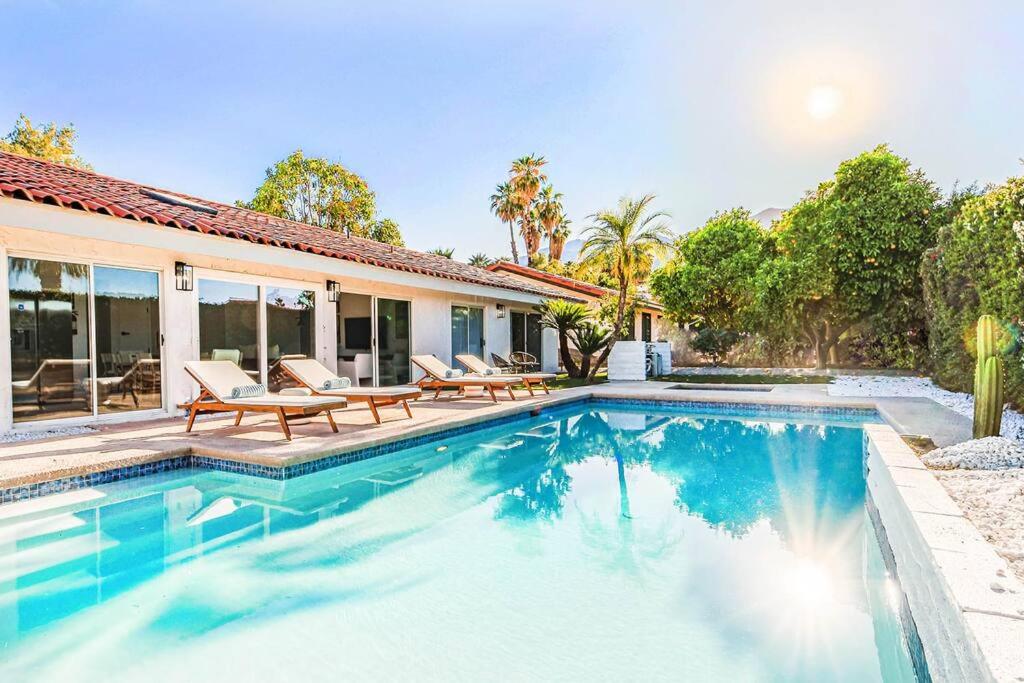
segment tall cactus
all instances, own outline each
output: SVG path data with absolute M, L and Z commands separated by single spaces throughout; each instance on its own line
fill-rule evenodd
M 984 315 L 979 318 L 977 326 L 977 357 L 974 382 L 974 395 L 975 399 L 973 437 L 978 438 L 999 435 L 1003 408 L 1003 363 L 996 347 L 997 341 L 997 322 L 991 315 Z

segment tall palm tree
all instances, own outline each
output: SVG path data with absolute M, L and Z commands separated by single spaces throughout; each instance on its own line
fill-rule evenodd
M 621 338 L 629 292 L 649 276 L 655 257 L 663 255 L 672 249 L 672 234 L 667 222 L 668 214 L 662 211 L 650 211 L 650 205 L 655 200 L 655 195 L 646 195 L 638 199 L 622 197 L 616 210 L 600 212 L 587 217 L 594 222 L 583 233 L 585 240 L 578 259 L 589 266 L 606 269 L 617 282 L 618 290 L 616 318 L 609 343 L 596 364 L 592 368 L 588 379 L 592 379 L 614 345 Z
M 570 225 L 571 221 L 563 216 L 558 223 L 549 234 L 549 258 L 554 261 L 560 261 L 562 256 L 565 244 L 571 232 Z
M 522 210 L 519 196 L 510 181 L 497 185 L 495 193 L 491 195 L 491 211 L 504 223 L 508 223 L 510 234 L 510 240 L 513 260 L 518 264 L 519 258 L 517 244 L 513 226 L 515 220 L 521 214 Z
M 562 193 L 555 192 L 553 187 L 549 184 L 544 186 L 536 198 L 536 206 L 537 216 L 542 227 L 549 240 L 554 229 L 564 218 L 563 211 L 563 207 L 561 203 Z
M 519 215 L 520 229 L 526 243 L 528 261 L 539 249 L 539 231 L 534 209 L 534 201 L 547 177 L 543 170 L 543 166 L 547 163 L 545 157 L 532 154 L 516 159 L 513 163 L 509 173 L 510 183 L 519 201 Z
M 483 253 L 475 253 L 469 259 L 467 263 L 474 266 L 484 268 L 492 264 L 492 259 Z

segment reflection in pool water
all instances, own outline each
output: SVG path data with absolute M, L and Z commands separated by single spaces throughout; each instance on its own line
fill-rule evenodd
M 218 472 L 177 472 L 31 502 L 34 512 L 0 514 L 0 671 L 4 679 L 105 680 L 252 680 L 291 678 L 457 680 L 506 679 L 671 680 L 909 680 L 913 678 L 874 534 L 865 514 L 861 430 L 856 427 L 753 417 L 696 416 L 670 410 L 587 404 L 465 435 L 387 456 L 283 482 Z

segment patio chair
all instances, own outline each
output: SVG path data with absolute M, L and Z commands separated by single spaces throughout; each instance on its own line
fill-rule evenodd
M 324 413 L 333 431 L 339 432 L 330 410 L 345 408 L 348 402 L 340 398 L 270 393 L 265 391 L 265 387 L 257 383 L 232 361 L 187 361 L 184 368 L 202 388 L 196 399 L 183 405 L 190 411 L 186 432 L 190 432 L 197 415 L 201 413 L 233 412 L 237 414 L 234 426 L 239 425 L 245 412 L 262 412 L 276 414 L 286 439 L 290 441 L 292 437 L 288 423 L 290 419 L 312 417 Z M 233 394 L 249 394 L 248 396 L 235 398 Z
M 422 389 L 435 389 L 434 399 L 438 398 L 442 390 L 446 388 L 457 388 L 460 395 L 464 394 L 467 387 L 482 387 L 487 390 L 492 400 L 497 403 L 495 388 L 507 390 L 511 400 L 517 400 L 511 386 L 521 383 L 521 378 L 514 376 L 507 376 L 496 378 L 477 376 L 463 376 L 461 371 L 454 371 L 434 356 L 426 355 L 413 355 L 410 360 L 427 374 L 417 382 Z
M 409 399 L 416 400 L 422 396 L 421 388 L 407 386 L 385 387 L 366 387 L 352 386 L 349 379 L 349 386 L 340 388 L 325 388 L 332 384 L 344 384 L 348 378 L 341 378 L 315 359 L 291 359 L 281 361 L 282 370 L 318 396 L 332 396 L 341 397 L 351 402 L 362 402 L 367 404 L 377 424 L 382 422 L 377 408 L 401 404 L 410 419 L 412 415 L 408 402 Z
M 510 353 L 510 360 L 516 368 L 516 372 L 534 372 L 540 370 L 540 365 L 536 357 L 527 352 L 521 351 Z
M 514 365 L 510 360 L 495 353 L 491 353 L 492 361 L 495 367 L 507 372 L 507 374 L 514 374 L 516 369 Z
M 514 376 L 520 378 L 532 397 L 534 394 L 533 385 L 541 386 L 545 393 L 550 393 L 545 381 L 556 379 L 556 375 L 552 373 L 518 373 L 514 375 L 507 375 L 503 369 L 489 366 L 481 359 L 471 354 L 459 354 L 455 358 L 472 373 L 479 376 L 492 377 Z

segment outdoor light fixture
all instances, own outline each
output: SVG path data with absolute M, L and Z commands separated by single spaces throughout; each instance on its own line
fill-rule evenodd
M 326 283 L 327 294 L 329 302 L 337 302 L 340 294 L 340 283 L 329 279 Z
M 504 304 L 496 303 L 497 319 L 501 319 L 505 318 L 505 312 L 506 308 Z
M 175 263 L 175 286 L 178 291 L 193 291 L 193 266 L 179 261 Z

